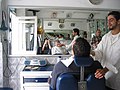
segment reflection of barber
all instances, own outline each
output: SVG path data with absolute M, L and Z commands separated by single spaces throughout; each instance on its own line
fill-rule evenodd
M 49 40 L 46 38 L 43 45 L 42 50 L 42 54 L 51 54 L 51 47 L 50 40 Z
M 66 54 L 66 50 L 65 46 L 61 46 L 61 44 L 59 40 L 55 40 L 55 45 L 56 46 L 52 47 L 52 55 L 65 55 Z
M 75 40 L 79 37 L 79 29 L 75 28 L 74 27 L 72 34 L 74 38 L 73 38 L 72 42 L 68 45 L 66 45 L 66 49 L 69 50 L 73 49 L 72 48 L 72 45 Z
M 72 45 L 74 42 L 79 36 L 79 29 L 75 28 L 74 27 L 72 34 L 74 38 L 73 38 L 72 42 L 68 45 L 61 44 L 64 46 L 66 46 L 66 50 L 69 51 L 73 50 L 72 49 Z M 70 53 L 71 53 L 71 52 L 70 51 Z
M 74 28 L 72 33 L 73 37 L 74 37 L 72 41 L 69 45 L 61 44 L 61 46 L 66 46 L 66 50 L 71 52 L 68 53 L 71 53 L 72 47 L 72 45 L 74 42 L 79 36 L 79 29 L 75 28 Z

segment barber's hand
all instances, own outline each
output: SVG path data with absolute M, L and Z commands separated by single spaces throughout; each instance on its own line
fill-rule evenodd
M 64 44 L 57 44 L 58 47 L 66 46 Z
M 58 42 L 57 47 L 61 47 L 63 46 L 59 43 Z
M 95 77 L 99 79 L 103 78 L 106 73 L 108 70 L 107 68 L 102 68 L 104 69 L 97 69 L 95 75 Z

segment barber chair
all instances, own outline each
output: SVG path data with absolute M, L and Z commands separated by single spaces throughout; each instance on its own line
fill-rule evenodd
M 14 90 L 12 88 L 6 87 L 0 87 L 0 90 Z
M 74 62 L 76 65 L 76 66 L 80 68 L 80 74 L 78 73 L 64 73 L 60 75 L 57 79 L 56 88 L 56 90 L 105 90 L 105 78 L 99 79 L 95 78 L 94 73 L 89 75 L 86 77 L 84 77 L 84 67 L 86 67 L 90 66 L 93 62 L 93 61 L 92 57 L 79 57 L 75 56 L 75 58 Z M 75 78 L 75 74 L 81 75 L 80 76 L 80 80 L 78 80 Z

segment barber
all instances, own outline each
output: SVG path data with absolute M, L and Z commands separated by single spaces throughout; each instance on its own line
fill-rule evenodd
M 105 75 L 106 81 L 107 90 L 120 90 L 120 73 L 119 75 L 120 71 L 120 45 L 119 47 L 120 43 L 120 12 L 116 11 L 113 11 L 109 13 L 107 17 L 107 22 L 108 28 L 110 31 L 106 34 L 105 34 L 95 50 L 90 52 L 94 57 L 95 55 L 95 60 L 97 60 L 101 63 L 104 68 L 102 69 L 98 69 L 95 74 L 95 77 L 101 79 L 99 78 L 103 78 Z

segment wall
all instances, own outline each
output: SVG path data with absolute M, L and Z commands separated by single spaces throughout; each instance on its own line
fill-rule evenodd
M 102 1 L 104 2 L 99 5 L 93 5 L 87 0 L 2 0 L 6 3 L 2 3 L 2 9 L 6 10 L 7 13 L 7 6 L 12 6 L 21 7 L 19 6 L 26 7 L 32 7 L 30 6 L 37 7 L 57 7 L 68 8 L 69 6 L 69 9 L 93 9 L 91 10 L 96 9 L 100 9 L 105 10 L 110 9 L 108 10 L 113 9 L 113 10 L 115 9 L 119 9 L 120 11 L 120 0 L 104 0 Z M 20 57 L 13 58 L 11 57 L 7 59 L 7 55 L 5 55 L 4 58 L 4 67 L 6 71 L 4 73 L 5 77 L 4 75 L 4 86 L 9 86 L 14 88 L 14 90 L 18 90 L 20 89 L 19 78 L 20 80 L 19 75 L 20 71 L 23 69 L 24 65 L 24 61 L 23 59 L 25 58 L 18 58 Z M 8 66 L 10 67 L 6 67 L 6 63 L 10 64 Z M 53 58 L 54 57 L 51 57 L 51 61 Z M 40 58 L 42 58 L 41 56 Z
M 1 3 L 0 8 L 0 23 L 2 19 L 1 20 L 2 16 L 1 18 L 2 12 L 1 14 L 2 10 L 4 10 L 6 14 L 7 12 L 8 14 L 7 7 L 6 3 L 7 5 L 6 0 L 0 0 L 1 1 L 0 5 Z M 6 21 L 7 21 L 7 20 L 6 19 Z
M 7 43 L 6 45 L 6 41 L 3 40 L 7 38 L 7 32 L 2 30 L 3 29 L 0 29 L 0 87 L 3 87 L 4 79 L 3 78 L 3 74 L 4 66 L 3 68 L 4 64 L 5 60 L 6 62 L 6 57 L 4 53 L 4 51 L 7 51 L 7 48 L 3 48 L 3 46 L 6 47 Z M 6 13 L 7 11 L 6 9 L 5 11 L 6 5 L 4 4 L 6 4 L 5 0 L 0 0 L 0 28 L 1 28 L 2 16 L 2 11 L 3 9 Z M 6 21 L 7 21 L 7 20 L 6 19 Z M 3 63 L 3 61 L 4 61 L 4 62 Z
M 2 43 L 0 41 L 0 71 L 3 72 L 3 63 L 2 50 Z M 4 86 L 3 85 L 3 73 L 0 73 L 0 87 Z
M 53 7 L 53 6 L 60 7 L 64 7 L 62 8 L 69 7 L 74 8 L 72 7 L 79 8 L 83 9 L 81 8 L 94 9 L 92 8 L 97 9 L 120 9 L 120 5 L 118 4 L 120 4 L 120 0 L 103 0 L 103 2 L 99 5 L 93 5 L 88 1 L 90 0 L 6 0 L 8 1 L 7 4 L 13 6 L 36 6 L 34 7 L 40 6 L 38 7 L 42 6 L 40 7 L 44 6 L 43 7 L 47 6 L 48 8 L 48 6 Z
M 41 60 L 46 59 L 48 62 L 48 64 L 55 64 L 57 61 L 58 56 L 57 55 L 55 56 L 49 56 L 51 55 L 47 56 L 46 55 L 44 56 L 15 56 L 9 57 L 8 66 L 5 67 L 4 76 L 4 86 L 11 87 L 14 89 L 12 90 L 20 90 L 20 73 L 23 69 L 25 67 L 24 62 L 25 60 L 29 60 L 36 59 Z M 69 56 L 62 56 L 63 59 L 67 58 Z
M 6 15 L 7 16 L 7 11 L 8 12 L 6 9 L 6 1 L 4 0 L 0 0 L 0 26 L 1 28 L 2 16 L 2 9 L 6 14 Z M 8 33 L 2 30 L 0 30 L 0 39 L 1 43 L 4 39 L 5 38 L 7 38 L 6 34 L 7 35 L 6 33 Z M 7 25 L 7 17 L 6 17 L 6 21 L 5 22 Z
M 74 28 L 79 28 L 81 30 L 87 30 L 87 26 L 86 28 L 87 25 L 86 20 L 81 20 L 77 19 L 79 20 L 75 19 L 77 20 L 73 19 L 72 20 L 68 19 L 64 19 L 64 23 L 59 23 L 59 19 L 44 19 L 43 24 L 45 30 L 51 30 L 49 29 L 54 30 L 59 30 L 57 31 L 62 30 L 72 30 Z M 76 26 L 71 26 L 71 23 L 74 23 L 75 25 Z M 52 23 L 52 25 L 50 26 L 48 26 L 48 23 Z M 60 25 L 63 25 L 62 29 L 61 27 L 60 29 Z
M 1 15 L 1 0 L 0 1 L 0 17 Z M 1 21 L 1 16 L 0 18 L 0 23 Z

